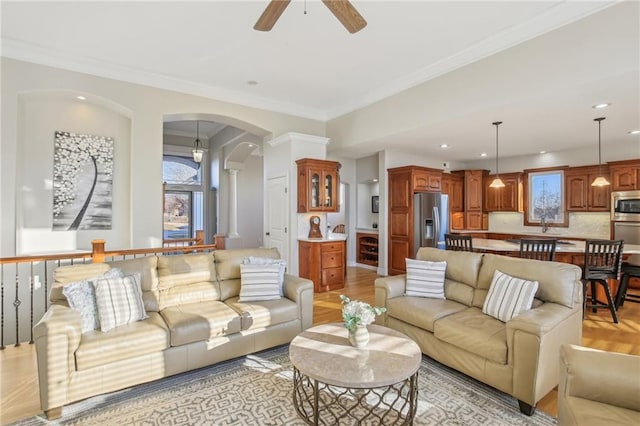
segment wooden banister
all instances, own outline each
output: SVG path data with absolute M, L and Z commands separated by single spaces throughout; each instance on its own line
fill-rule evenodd
M 101 239 L 92 240 L 92 263 L 104 263 L 105 259 L 105 240 Z

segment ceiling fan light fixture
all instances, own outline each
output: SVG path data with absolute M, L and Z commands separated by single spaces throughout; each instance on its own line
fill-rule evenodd
M 353 34 L 361 30 L 367 25 L 366 21 L 348 0 L 322 0 L 323 3 L 348 31 Z M 290 0 L 272 0 L 267 6 L 262 14 L 254 26 L 254 29 L 260 31 L 270 31 L 282 14 L 290 2 Z
M 606 117 L 600 117 L 593 120 L 598 122 L 598 157 L 599 173 L 592 183 L 591 186 L 601 187 L 610 185 L 610 183 L 607 179 L 602 173 L 601 150 L 601 123 Z
M 203 157 L 204 150 L 200 147 L 199 130 L 199 121 L 197 121 L 197 137 L 194 143 L 195 143 L 194 148 L 192 151 L 193 159 L 196 163 L 200 163 L 202 161 Z

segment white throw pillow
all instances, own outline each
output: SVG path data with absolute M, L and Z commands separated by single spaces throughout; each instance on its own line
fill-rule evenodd
M 69 307 L 79 312 L 82 318 L 81 327 L 81 332 L 84 333 L 100 328 L 95 295 L 94 285 L 88 280 L 65 284 L 61 291 L 67 300 Z
M 103 278 L 94 281 L 95 291 L 101 330 L 105 332 L 122 325 L 138 321 L 147 318 L 142 298 L 142 293 L 140 283 L 140 273 L 119 278 Z
M 280 291 L 279 278 L 280 265 L 275 264 L 271 265 L 245 264 L 241 264 L 241 287 L 239 297 L 239 302 L 263 301 L 281 299 Z
M 508 321 L 522 312 L 531 309 L 532 303 L 539 284 L 537 281 L 530 281 L 510 276 L 496 269 L 487 296 L 484 302 L 482 312 L 504 322 Z
M 84 333 L 100 328 L 98 310 L 96 302 L 94 285 L 92 281 L 102 278 L 110 278 L 123 277 L 124 275 L 121 269 L 117 268 L 111 268 L 101 277 L 97 277 L 82 281 L 66 284 L 61 291 L 67 300 L 69 307 L 77 311 L 81 314 L 82 321 L 81 330 Z
M 406 281 L 406 287 L 405 296 L 415 296 L 441 299 L 445 299 L 444 287 L 445 275 L 447 261 L 435 262 L 418 260 L 406 258 L 406 270 L 407 274 Z
M 284 280 L 284 276 L 286 271 L 286 260 L 282 259 L 276 259 L 264 257 L 248 256 L 243 260 L 243 264 L 271 265 L 275 264 L 280 266 L 279 272 L 279 276 L 280 296 L 284 296 L 283 287 Z

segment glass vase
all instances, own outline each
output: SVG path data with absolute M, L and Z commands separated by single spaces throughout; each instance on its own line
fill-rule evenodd
M 357 348 L 361 348 L 366 346 L 369 341 L 369 333 L 367 327 L 363 325 L 359 325 L 353 330 L 349 330 L 349 341 L 351 345 Z

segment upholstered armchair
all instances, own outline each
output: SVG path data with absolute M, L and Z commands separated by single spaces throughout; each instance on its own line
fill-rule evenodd
M 560 375 L 558 395 L 558 425 L 640 425 L 640 356 L 603 351 L 572 345 L 562 345 L 560 355 Z

